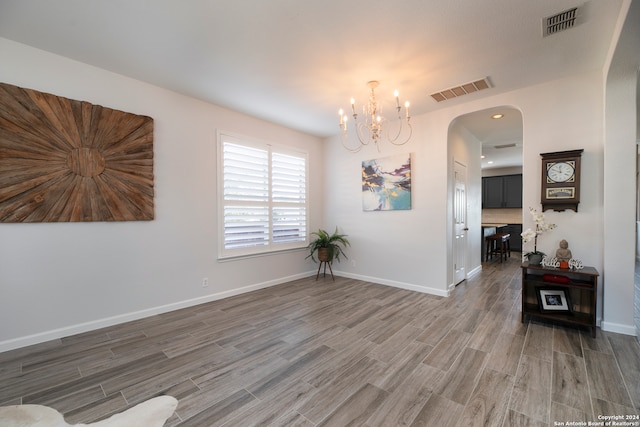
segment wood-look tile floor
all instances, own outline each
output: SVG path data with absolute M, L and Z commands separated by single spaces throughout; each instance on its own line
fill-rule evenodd
M 350 279 L 309 278 L 182 310 L 0 354 L 0 405 L 39 403 L 61 410 L 69 423 L 94 422 L 157 395 L 168 394 L 180 399 L 177 411 L 166 424 L 170 426 L 441 426 L 554 426 L 571 421 L 599 421 L 598 415 L 638 415 L 640 411 L 640 346 L 634 337 L 599 331 L 593 340 L 589 332 L 538 323 L 520 323 L 520 266 L 518 257 L 512 257 L 507 263 L 485 263 L 483 270 L 458 286 L 448 299 Z

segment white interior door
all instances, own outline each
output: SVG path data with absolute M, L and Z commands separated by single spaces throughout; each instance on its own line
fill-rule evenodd
M 466 264 L 467 242 L 467 217 L 466 194 L 466 166 L 455 161 L 454 164 L 454 204 L 453 208 L 454 238 L 453 249 L 454 271 L 454 283 L 456 285 L 466 279 Z

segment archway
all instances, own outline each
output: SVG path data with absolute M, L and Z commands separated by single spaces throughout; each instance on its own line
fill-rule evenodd
M 467 234 L 465 254 L 466 269 L 469 273 L 481 268 L 483 240 L 482 179 L 484 169 L 492 174 L 522 174 L 523 121 L 521 112 L 516 108 L 508 106 L 499 106 L 466 114 L 458 117 L 450 123 L 448 135 L 448 145 L 450 164 L 450 194 L 455 194 L 455 186 L 453 169 L 455 164 L 464 164 L 467 168 L 467 195 L 466 206 Z M 521 206 L 504 211 L 510 219 L 507 224 L 522 226 L 522 210 Z M 454 250 L 450 283 L 457 284 L 455 279 L 460 257 L 455 252 L 456 241 L 451 243 Z M 448 220 L 455 229 L 456 224 L 454 204 L 456 198 L 452 198 L 450 211 L 453 217 Z M 454 240 L 457 238 L 454 230 L 451 234 Z M 499 118 L 493 118 L 499 114 L 503 116 Z M 486 158 L 482 157 L 484 151 Z M 519 235 L 515 238 L 520 239 Z

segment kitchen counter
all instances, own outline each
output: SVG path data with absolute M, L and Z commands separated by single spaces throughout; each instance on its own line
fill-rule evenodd
M 505 227 L 509 224 L 505 223 L 483 223 L 480 225 L 484 228 L 494 227 L 496 228 Z

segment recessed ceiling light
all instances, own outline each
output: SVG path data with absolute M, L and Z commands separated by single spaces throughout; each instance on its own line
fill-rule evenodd
M 485 155 L 481 155 L 481 159 L 484 159 L 485 157 Z
M 504 114 L 495 114 L 490 117 L 493 119 L 500 119 L 504 117 Z
M 495 162 L 492 161 L 488 161 L 488 164 L 492 164 Z

